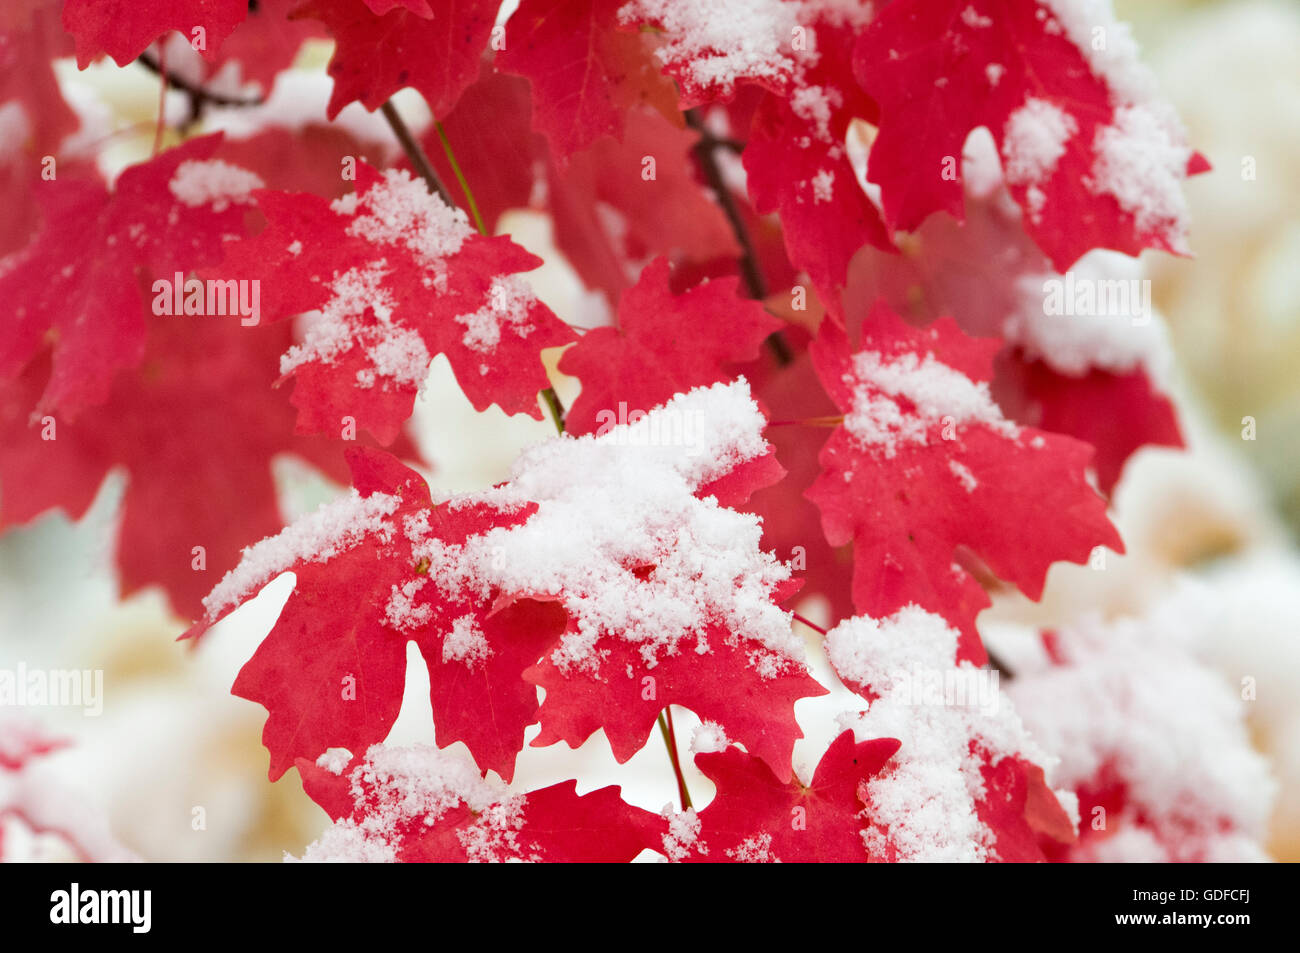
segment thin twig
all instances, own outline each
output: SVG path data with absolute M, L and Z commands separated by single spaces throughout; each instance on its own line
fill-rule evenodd
M 381 111 L 394 133 L 415 170 L 425 181 L 431 193 L 436 194 L 448 206 L 452 208 L 456 207 L 444 185 L 441 181 L 418 141 L 414 138 L 390 99 L 383 104 Z
M 137 62 L 152 73 L 161 77 L 166 85 L 186 94 L 190 101 L 190 124 L 198 120 L 205 104 L 210 103 L 215 105 L 239 108 L 249 108 L 264 104 L 264 99 L 232 96 L 215 92 L 192 82 L 167 69 L 162 61 L 146 50 L 137 57 Z
M 812 622 L 803 616 L 796 612 L 792 612 L 793 619 L 810 628 L 824 636 L 829 633 L 826 629 Z
M 714 153 L 715 148 L 726 145 L 726 141 L 712 135 L 696 109 L 684 113 L 686 124 L 702 135 L 694 147 L 707 183 L 716 196 L 742 252 L 740 260 L 741 275 L 750 297 L 761 302 L 767 297 L 767 288 L 751 237 L 732 195 L 726 184 Z M 765 341 L 780 365 L 787 365 L 793 361 L 793 354 L 779 332 L 774 332 Z
M 692 804 L 680 763 L 672 720 L 671 706 L 667 706 L 658 718 L 658 722 L 664 742 L 667 748 L 678 786 L 679 798 L 683 811 L 690 809 Z

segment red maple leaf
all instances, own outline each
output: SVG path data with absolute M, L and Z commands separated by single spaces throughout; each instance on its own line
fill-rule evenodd
M 1145 101 L 1146 90 L 1134 90 L 1136 63 L 1125 63 L 1126 51 L 1092 53 L 1092 23 L 1060 22 L 1051 7 L 1036 0 L 900 0 L 886 7 L 859 38 L 853 60 L 863 88 L 880 106 L 879 134 L 871 149 L 867 178 L 880 186 L 889 227 L 911 231 L 936 210 L 962 217 L 961 151 L 969 132 L 982 125 L 991 131 L 1002 155 L 1011 192 L 1026 213 L 1025 227 L 1061 272 L 1091 248 L 1111 248 L 1135 255 L 1147 247 L 1186 253 L 1185 218 L 1179 187 L 1182 177 L 1209 166 L 1181 143 L 1182 132 Z
M 32 419 L 32 411 L 50 373 L 48 352 L 31 363 L 17 382 L 0 388 L 0 528 L 25 524 L 56 507 L 75 520 L 86 512 L 111 468 L 124 467 L 127 479 L 115 549 L 123 596 L 155 583 L 164 587 L 174 611 L 185 620 L 199 617 L 202 598 L 225 572 L 233 568 L 248 541 L 275 533 L 283 524 L 270 468 L 274 457 L 287 451 L 309 461 L 337 481 L 348 477 L 339 446 L 326 438 L 292 436 L 293 410 L 271 390 L 279 354 L 291 343 L 289 324 L 256 329 L 240 326 L 236 317 L 148 315 L 148 340 L 139 372 L 117 376 L 106 401 L 71 419 Z M 415 459 L 415 450 L 404 437 L 396 451 Z
M 304 41 L 324 36 L 320 25 L 303 18 L 290 18 L 290 14 L 303 0 L 260 0 L 248 6 L 248 16 L 221 45 L 220 50 L 204 64 L 199 65 L 198 71 L 206 83 L 230 63 L 238 63 L 241 81 L 258 83 L 265 92 L 270 90 L 278 74 L 292 65 Z M 167 46 L 168 67 L 172 68 L 173 46 Z
M 605 292 L 612 304 L 634 280 L 643 262 L 663 254 L 675 263 L 708 262 L 721 255 L 733 258 L 740 252 L 730 227 L 716 200 L 697 179 L 693 154 L 699 142 L 699 133 L 670 122 L 652 110 L 637 110 L 628 114 L 629 122 L 621 142 L 607 136 L 569 157 L 567 165 L 549 164 L 545 201 L 554 219 L 556 244 L 588 286 Z
M 669 289 L 669 262 L 661 257 L 646 267 L 636 285 L 624 292 L 620 303 L 618 328 L 599 328 L 589 331 L 561 357 L 560 370 L 581 379 L 583 391 L 566 413 L 566 428 L 577 435 L 629 419 L 628 414 L 645 411 L 668 400 L 673 394 L 726 379 L 730 365 L 755 358 L 764 339 L 782 324 L 766 313 L 759 303 L 737 297 L 737 278 L 725 278 L 700 285 L 678 296 Z
M 869 859 L 862 837 L 865 804 L 860 793 L 865 780 L 878 773 L 900 747 L 896 739 L 878 739 L 855 743 L 852 731 L 844 731 L 833 741 L 821 759 L 808 786 L 796 778 L 782 783 L 762 760 L 733 746 L 723 751 L 696 754 L 695 765 L 718 787 L 716 797 L 698 816 L 699 829 L 691 843 L 675 845 L 670 835 L 664 842 L 671 858 L 691 862 L 864 862 Z
M 393 439 L 408 416 L 433 354 L 446 353 L 463 391 L 477 410 L 496 402 L 507 412 L 543 418 L 536 394 L 549 386 L 539 351 L 572 340 L 572 334 L 514 273 L 535 269 L 542 261 L 504 237 L 483 237 L 472 231 L 463 212 L 451 209 L 399 169 L 382 174 L 359 161 L 357 192 L 331 203 L 313 194 L 257 192 L 258 205 L 271 224 L 254 238 L 229 245 L 225 262 L 212 274 L 263 279 L 263 314 L 272 321 L 320 308 L 321 319 L 299 348 L 287 355 L 281 369 L 295 381 L 292 403 L 299 408 L 298 432 L 336 432 L 342 419 L 349 416 L 384 444 Z
M 57 5 L 46 1 L 28 12 L 26 17 L 15 17 L 12 23 L 0 22 L 0 104 L 18 102 L 22 107 L 27 123 L 29 141 L 9 144 L 18 147 L 26 146 L 33 155 L 53 154 L 63 139 L 77 129 L 78 119 L 64 99 L 58 85 L 51 61 L 71 53 L 71 44 L 61 25 Z M 13 195 L 16 190 L 6 190 L 6 194 Z
M 589 145 L 604 134 L 623 140 L 627 111 L 637 104 L 649 104 L 668 117 L 677 113 L 677 95 L 671 82 L 662 76 L 651 59 L 646 42 L 638 33 L 618 30 L 618 12 L 625 0 L 524 0 L 506 24 L 505 47 L 496 59 L 499 70 L 527 78 L 532 86 L 533 126 L 547 137 L 556 160 L 563 163 L 569 155 Z
M 59 178 L 43 185 L 39 196 L 45 219 L 40 233 L 0 277 L 0 294 L 16 315 L 0 352 L 0 379 L 14 380 L 47 342 L 53 343 L 53 367 L 38 409 L 71 415 L 105 399 L 116 372 L 140 364 L 145 340 L 143 301 L 151 299 L 141 277 L 173 280 L 176 273 L 219 261 L 222 239 L 242 233 L 245 210 L 238 200 L 181 200 L 173 190 L 177 174 L 211 160 L 221 136 L 200 137 L 123 172 L 111 193 L 96 181 L 83 177 Z M 74 246 L 82 251 L 75 261 L 68 261 L 63 253 Z
M 993 387 L 1000 404 L 1013 419 L 1044 430 L 1064 434 L 1092 444 L 1097 450 L 1093 463 L 1099 488 L 1109 495 L 1118 482 L 1126 461 L 1143 446 L 1184 447 L 1175 411 L 1168 397 L 1155 390 L 1145 369 L 1139 368 L 1122 374 L 1094 368 L 1080 378 L 1061 374 L 1042 361 L 1030 361 L 1020 351 L 1004 354 L 997 362 L 998 374 Z
M 420 92 L 437 118 L 447 114 L 478 74 L 480 58 L 491 33 L 499 4 L 493 0 L 463 0 L 439 5 L 430 17 L 426 3 L 364 3 L 359 0 L 310 0 L 294 12 L 295 17 L 311 17 L 322 21 L 337 43 L 328 70 L 335 83 L 327 112 L 331 120 L 347 105 L 355 100 L 371 111 L 380 107 L 398 90 L 409 86 Z
M 817 29 L 819 60 L 787 94 L 767 93 L 760 102 L 743 155 L 750 194 L 758 211 L 779 213 L 791 264 L 807 272 L 815 286 L 829 297 L 843 286 L 850 258 L 867 243 L 887 250 L 893 246 L 879 213 L 860 186 L 845 145 L 849 123 L 855 118 L 876 119 L 876 107 L 853 80 L 850 61 L 853 33 L 824 24 Z
M 446 756 L 428 749 L 388 749 L 374 749 L 365 757 L 357 757 L 335 772 L 304 759 L 297 763 L 306 792 L 334 818 L 337 825 L 310 849 L 303 859 L 390 859 L 402 862 L 474 862 L 515 860 L 558 863 L 626 863 L 646 848 L 657 847 L 656 833 L 663 827 L 660 817 L 622 801 L 619 786 L 608 786 L 578 796 L 574 779 L 522 794 L 512 794 L 464 776 Z
M 1096 447 L 1094 464 L 1100 489 L 1109 495 L 1127 459 L 1144 445 L 1183 446 L 1174 409 L 1168 397 L 1155 390 L 1145 366 L 1100 368 L 1086 363 L 1093 355 L 1064 353 L 1071 374 L 1052 367 L 1046 360 L 1026 354 L 1011 320 L 1028 318 L 1029 322 L 1076 320 L 1042 312 L 1042 300 L 1027 297 L 1041 294 L 1042 281 L 1053 274 L 1051 265 L 1020 225 L 1022 217 L 996 178 L 980 184 L 978 194 L 968 182 L 963 222 L 948 216 L 931 216 L 901 244 L 901 255 L 866 249 L 854 258 L 842 303 L 845 313 L 862 313 L 879 297 L 916 326 L 950 314 L 966 333 L 977 336 L 1003 336 L 1007 343 L 996 361 L 992 392 L 1005 413 L 1018 422 L 1080 439 Z M 1103 318 L 1114 323 L 1117 336 L 1133 333 L 1131 322 L 1140 316 L 1119 314 Z
M 709 647 L 707 669 L 694 649 L 684 650 L 660 660 L 653 668 L 647 666 L 638 647 L 621 640 L 612 640 L 601 663 L 601 676 L 562 671 L 549 655 L 523 675 L 547 691 L 538 716 L 543 729 L 532 744 L 538 748 L 562 741 L 575 748 L 603 727 L 617 762 L 624 763 L 644 746 L 666 704 L 679 704 L 720 725 L 781 777 L 790 778 L 792 745 L 803 735 L 794 718 L 793 707 L 797 699 L 827 694 L 825 689 L 800 668 L 768 678 L 761 674 L 748 662 L 754 648 L 719 627 L 711 627 L 703 633 L 701 643 Z
M 119 66 L 126 66 L 163 34 L 176 30 L 183 34 L 195 49 L 209 59 L 215 57 L 222 43 L 248 15 L 248 0 L 164 0 L 143 4 L 128 0 L 66 0 L 63 13 L 64 28 L 75 38 L 78 67 L 84 70 L 98 55 L 109 54 Z
M 823 530 L 832 546 L 854 541 L 854 602 L 859 612 L 882 618 L 911 603 L 941 614 L 964 634 L 964 658 L 983 661 L 973 617 L 988 601 L 971 572 L 957 564 L 958 547 L 968 547 L 998 578 L 1016 584 L 1029 598 L 1039 598 L 1048 567 L 1057 560 L 1084 562 L 1096 545 L 1122 551 L 1120 537 L 1105 516 L 1105 504 L 1084 478 L 1093 449 L 1073 439 L 1019 427 L 1003 419 L 986 388 L 1000 341 L 968 338 L 946 317 L 921 330 L 908 326 L 880 302 L 863 321 L 856 351 L 835 321 L 825 320 L 811 351 L 823 386 L 847 418 L 828 440 L 820 456 L 824 473 L 806 493 L 821 509 Z
M 455 510 L 433 506 L 423 479 L 386 454 L 357 448 L 347 454 L 360 495 L 320 514 L 307 533 L 334 533 L 323 555 L 295 541 L 312 538 L 293 528 L 261 545 L 266 557 L 246 556 L 247 569 L 236 592 L 209 596 L 207 616 L 187 634 L 196 638 L 247 594 L 287 568 L 295 571 L 296 585 L 274 628 L 239 674 L 232 692 L 266 706 L 269 716 L 262 738 L 271 755 L 270 777 L 276 780 L 299 758 L 315 759 L 330 746 L 362 751 L 385 738 L 399 711 L 405 683 L 407 642 L 414 637 L 430 669 L 434 714 L 443 744 L 463 740 L 481 766 L 510 779 L 525 727 L 536 719 L 536 693 L 519 676 L 563 630 L 564 614 L 553 604 L 519 600 L 496 612 L 492 602 L 447 598 L 428 585 L 412 548 L 414 538 L 456 545 L 493 527 L 517 524 L 531 515 L 528 507 L 507 513 L 482 505 Z M 482 640 L 481 652 L 465 636 Z M 423 531 L 406 530 L 406 520 Z M 447 650 L 448 639 L 462 638 Z

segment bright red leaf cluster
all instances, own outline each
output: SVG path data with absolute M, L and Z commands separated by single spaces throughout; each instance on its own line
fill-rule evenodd
M 232 689 L 265 707 L 271 778 L 297 765 L 307 791 L 336 822 L 306 859 L 628 861 L 647 849 L 675 860 L 1038 860 L 1072 851 L 1076 823 L 1049 784 L 1050 756 L 984 712 L 889 721 L 904 692 L 877 653 L 919 651 L 941 671 L 977 678 L 987 660 L 976 619 L 1000 583 L 1038 599 L 1052 564 L 1124 547 L 1105 510 L 1126 459 L 1145 444 L 1179 445 L 1178 425 L 1138 331 L 1152 315 L 1105 312 L 1089 331 L 1067 333 L 1045 297 L 1065 269 L 1121 267 L 1097 252 L 1188 251 L 1182 179 L 1205 169 L 1104 5 L 1071 0 L 757 0 L 747 20 L 701 0 L 524 0 L 505 21 L 490 0 L 167 0 L 24 0 L 0 15 L 0 179 L 16 210 L 0 230 L 0 287 L 9 329 L 0 348 L 0 527 L 29 523 L 52 508 L 80 517 L 114 467 L 127 475 L 116 561 L 124 594 L 159 584 L 197 638 L 285 570 L 296 574 L 290 599 Z M 575 780 L 520 794 L 508 787 L 530 726 L 537 746 L 583 744 L 600 730 L 620 764 L 644 747 L 674 705 L 692 710 L 722 738 L 695 759 L 718 793 L 703 810 L 648 814 L 608 787 L 580 795 Z M 471 406 L 556 420 L 563 435 L 522 455 L 506 484 L 449 498 L 397 458 L 421 462 L 404 429 L 436 356 L 444 355 Z M 129 63 L 140 57 L 191 96 L 181 142 L 113 175 L 59 90 L 51 58 Z M 238 108 L 239 96 L 209 89 L 231 70 L 266 95 L 312 37 L 334 41 L 322 115 L 236 137 L 202 134 L 205 107 Z M 873 705 L 835 738 L 806 784 L 795 771 L 796 701 L 824 694 L 791 627 L 795 595 L 821 597 L 836 622 L 824 645 L 842 685 Z M 503 232 L 521 208 L 549 217 L 553 248 L 607 313 L 556 316 L 529 282 L 544 260 Z M 307 460 L 353 491 L 286 529 L 270 473 L 282 451 Z M 385 747 L 403 701 L 409 642 L 427 665 L 437 748 Z M 384 111 L 407 154 L 396 163 L 332 120 L 357 107 Z M 391 97 L 410 89 L 428 105 L 409 142 Z M 566 410 L 547 367 L 578 381 Z

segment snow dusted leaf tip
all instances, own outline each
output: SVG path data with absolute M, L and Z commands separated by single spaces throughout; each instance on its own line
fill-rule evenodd
M 314 762 L 300 758 L 298 766 L 306 792 L 329 813 L 335 822 L 302 856 L 304 862 L 523 862 L 626 863 L 644 849 L 658 847 L 656 833 L 663 825 L 657 816 L 623 802 L 615 785 L 578 796 L 573 779 L 526 793 L 512 793 L 502 784 L 483 779 L 470 761 L 424 746 L 403 748 L 374 745 L 364 755 L 353 758 L 345 749 L 331 749 Z
M 969 567 L 958 563 L 962 546 L 999 578 L 1015 584 L 1032 599 L 1040 595 L 1047 570 L 1054 561 L 1084 562 L 1098 545 L 1122 552 L 1122 542 L 1106 516 L 1105 503 L 1085 479 L 1092 448 L 1078 441 L 1020 426 L 1006 419 L 991 397 L 988 384 L 999 341 L 966 337 L 951 319 L 943 318 L 924 328 L 912 328 L 879 301 L 861 323 L 856 349 L 836 321 L 825 320 L 812 350 L 818 376 L 845 417 L 821 450 L 822 474 L 805 494 L 821 509 L 823 530 L 832 546 L 854 542 L 853 600 L 859 611 L 880 618 L 912 603 L 941 614 L 963 632 L 965 658 L 984 661 L 973 618 L 989 601 Z
M 1011 192 L 1025 212 L 1025 226 L 1061 272 L 1091 248 L 1111 248 L 1135 255 L 1146 247 L 1187 254 L 1187 208 L 1181 181 L 1208 164 L 1185 144 L 1185 133 L 1170 107 L 1157 97 L 1153 76 L 1139 61 L 1137 47 L 1126 26 L 1114 20 L 1109 3 L 1092 0 L 942 0 L 901 0 L 884 8 L 858 40 L 854 65 L 863 88 L 880 106 L 879 133 L 871 149 L 867 179 L 879 185 L 890 228 L 912 230 L 936 210 L 962 217 L 962 186 L 958 164 L 968 133 L 985 126 L 996 140 Z
M 281 372 L 295 381 L 292 401 L 299 410 L 299 433 L 337 433 L 342 418 L 349 417 L 383 444 L 390 443 L 409 414 L 434 354 L 445 353 L 466 396 L 479 411 L 496 402 L 505 412 L 543 418 L 537 395 L 549 385 L 539 352 L 573 340 L 573 333 L 535 295 L 518 273 L 535 269 L 542 261 L 504 237 L 482 237 L 471 228 L 464 212 L 447 206 L 419 180 L 400 170 L 378 171 L 359 161 L 356 191 L 332 202 L 307 194 L 259 191 L 258 201 L 270 224 L 256 237 L 229 246 L 221 272 L 263 278 L 263 312 L 272 320 L 314 311 L 303 341 L 283 355 Z
M 943 618 L 911 604 L 884 620 L 857 616 L 839 625 L 826 636 L 827 653 L 840 679 L 871 702 L 867 712 L 840 716 L 840 723 L 860 737 L 893 737 L 902 743 L 888 765 L 863 784 L 861 796 L 866 805 L 863 843 L 874 861 L 1041 861 L 1046 859 L 1039 845 L 1040 838 L 1073 843 L 1077 818 L 1070 815 L 1074 799 L 1066 792 L 1057 797 L 1046 780 L 1056 761 L 1037 748 L 999 687 L 999 672 L 978 668 L 959 656 L 960 635 Z
M 835 738 L 819 762 L 811 782 L 806 785 L 797 778 L 780 781 L 765 762 L 732 746 L 720 751 L 695 754 L 695 764 L 718 787 L 716 797 L 704 810 L 671 814 L 659 850 L 672 862 L 747 863 L 803 862 L 864 862 L 869 859 L 862 836 L 866 818 L 861 792 L 865 783 L 881 771 L 900 746 L 892 737 L 856 742 L 848 729 Z

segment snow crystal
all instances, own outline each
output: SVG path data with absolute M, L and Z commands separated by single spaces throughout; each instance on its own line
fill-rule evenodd
M 347 748 L 334 747 L 328 749 L 319 756 L 315 763 L 317 767 L 322 768 L 337 776 L 341 775 L 343 771 L 352 760 L 352 754 Z
M 781 863 L 780 859 L 772 852 L 771 848 L 773 837 L 768 831 L 749 836 L 734 848 L 726 850 L 727 856 L 737 862 L 742 863 Z
M 792 91 L 789 99 L 791 110 L 800 118 L 814 125 L 817 137 L 824 142 L 831 141 L 830 122 L 833 109 L 841 107 L 844 100 L 840 91 L 831 87 L 811 86 L 804 86 Z
M 471 825 L 457 831 L 457 836 L 471 863 L 487 863 L 509 861 L 540 862 L 540 856 L 534 853 L 525 853 L 525 848 L 519 843 L 519 834 L 525 824 L 524 811 L 527 802 L 524 795 L 514 795 L 482 812 Z
M 240 204 L 250 201 L 252 191 L 266 186 L 264 182 L 257 174 L 219 160 L 186 160 L 179 165 L 168 184 L 169 190 L 176 199 L 186 205 L 196 207 L 210 204 L 214 212 L 224 212 L 231 203 Z
M 695 810 L 691 808 L 679 813 L 674 811 L 670 805 L 666 805 L 660 813 L 668 822 L 668 829 L 662 836 L 663 852 L 670 862 L 680 862 L 694 852 L 704 856 L 708 854 L 708 845 L 700 840 L 701 823 Z
M 1171 245 L 1174 251 L 1187 252 L 1186 238 L 1188 209 L 1182 186 L 1191 150 L 1174 136 L 1158 115 L 1144 105 L 1117 108 L 1113 124 L 1099 128 L 1095 142 L 1096 158 L 1088 184 L 1094 192 L 1113 196 L 1124 210 L 1133 215 L 1138 230 L 1145 233 L 1160 233 Z
M 963 464 L 955 459 L 949 460 L 949 469 L 967 492 L 973 492 L 979 485 L 977 480 L 969 469 Z
M 489 353 L 495 350 L 500 341 L 503 326 L 507 326 L 520 337 L 524 337 L 534 329 L 527 319 L 536 301 L 533 291 L 525 280 L 516 275 L 506 275 L 493 277 L 484 305 L 475 312 L 456 316 L 454 320 L 467 327 L 461 343 L 472 350 Z
M 1046 196 L 1040 186 L 1051 178 L 1070 138 L 1077 132 L 1077 124 L 1069 114 L 1050 101 L 1030 97 L 1008 117 L 1003 130 L 1002 150 L 1005 166 L 1005 178 L 1009 184 L 1028 186 L 1029 215 L 1036 220 Z
M 353 268 L 334 278 L 330 286 L 331 298 L 309 322 L 301 343 L 293 346 L 281 359 L 280 370 L 285 376 L 301 365 L 314 362 L 332 363 L 352 346 L 359 332 L 358 319 L 370 309 L 380 325 L 390 325 L 397 304 L 383 283 L 389 268 L 380 260 L 362 268 Z
M 367 345 L 365 350 L 371 366 L 358 372 L 358 383 L 363 389 L 374 386 L 376 378 L 385 378 L 400 385 L 420 387 L 427 378 L 432 358 L 421 335 L 413 329 L 394 325 L 387 328 L 385 332 L 375 335 L 375 339 Z
M 702 753 L 719 752 L 725 750 L 730 742 L 723 727 L 714 721 L 704 721 L 694 729 L 690 749 L 692 753 Z
M 815 174 L 811 182 L 813 190 L 815 204 L 830 202 L 833 198 L 834 180 L 834 173 L 824 169 Z
M 462 804 L 480 815 L 478 829 L 468 836 L 473 846 L 473 859 L 484 859 L 498 848 L 511 849 L 518 827 L 504 824 L 501 813 L 493 814 L 485 824 L 482 817 L 495 805 L 511 803 L 506 815 L 517 814 L 523 797 L 509 798 L 503 785 L 486 782 L 470 760 L 425 745 L 406 748 L 373 745 L 349 777 L 355 815 L 338 821 L 307 849 L 302 859 L 309 862 L 391 862 L 397 859 L 405 828 L 433 825 L 446 812 Z M 495 840 L 491 833 L 494 824 L 501 835 Z
M 720 626 L 754 642 L 750 662 L 762 677 L 772 677 L 803 658 L 803 643 L 791 632 L 789 614 L 772 604 L 772 592 L 791 575 L 789 568 L 760 548 L 761 522 L 754 516 L 724 508 L 712 497 L 698 498 L 694 491 L 769 450 L 762 435 L 764 420 L 743 380 L 680 394 L 634 424 L 613 427 L 607 434 L 555 439 L 521 453 L 506 486 L 451 502 L 452 507 L 478 502 L 512 507 L 531 500 L 538 510 L 522 525 L 497 528 L 453 546 L 433 538 L 414 546 L 415 557 L 427 561 L 429 577 L 448 595 L 487 598 L 494 591 L 556 596 L 572 617 L 572 625 L 551 658 L 561 670 L 599 673 L 606 637 L 619 637 L 638 646 L 644 665 L 654 666 L 662 653 L 675 654 L 686 639 L 696 652 L 706 651 L 709 626 Z M 698 420 L 691 445 L 649 438 L 672 431 L 664 420 Z
M 866 782 L 868 827 L 862 832 L 865 846 L 873 856 L 884 856 L 891 846 L 901 860 L 978 862 L 993 859 L 993 836 L 976 814 L 976 803 L 986 795 L 979 760 L 971 755 L 972 743 L 994 764 L 1009 756 L 1021 756 L 1050 770 L 1053 764 L 1030 739 L 1012 708 L 999 697 L 995 674 L 966 663 L 954 664 L 959 635 L 940 617 L 912 605 L 881 621 L 863 617 L 849 618 L 826 636 L 827 653 L 838 674 L 850 683 L 867 686 L 877 698 L 863 714 L 845 714 L 837 719 L 844 728 L 852 728 L 858 741 L 886 737 L 899 739 L 902 747 L 881 772 Z M 969 697 L 957 700 L 923 694 L 917 689 L 933 677 L 992 686 L 992 705 Z
M 650 22 L 662 28 L 664 43 L 655 53 L 664 64 L 683 65 L 688 78 L 700 87 L 715 88 L 726 97 L 740 79 L 761 80 L 779 84 L 788 80 L 797 72 L 796 52 L 790 49 L 796 28 L 800 26 L 802 5 L 778 0 L 632 0 L 620 9 L 619 16 L 625 23 Z
M 1020 429 L 1005 419 L 992 398 L 986 382 L 976 383 L 960 372 L 939 362 L 929 353 L 922 359 L 913 353 L 905 353 L 887 361 L 879 352 L 863 351 L 854 355 L 854 370 L 844 381 L 855 389 L 852 406 L 844 421 L 846 429 L 861 445 L 881 449 L 887 457 L 894 458 L 900 445 L 926 445 L 930 428 L 948 418 L 955 424 L 981 423 L 1009 436 L 1016 436 Z M 897 399 L 905 399 L 912 406 L 905 408 Z
M 400 632 L 412 631 L 426 625 L 432 617 L 432 606 L 425 604 L 415 604 L 415 595 L 429 582 L 426 576 L 408 581 L 401 586 L 392 586 L 391 595 L 385 607 L 385 617 L 387 624 Z
M 338 501 L 321 505 L 314 513 L 297 521 L 279 533 L 244 549 L 239 564 L 227 573 L 203 601 L 206 621 L 214 621 L 225 611 L 240 602 L 256 589 L 299 562 L 324 562 L 360 543 L 367 536 L 376 535 L 383 539 L 390 538 L 394 526 L 384 518 L 396 511 L 400 501 L 396 496 L 377 494 L 362 498 L 354 489 L 349 495 Z
M 993 24 L 993 20 L 989 17 L 979 14 L 973 6 L 968 6 L 963 9 L 961 16 L 961 20 L 968 27 L 972 29 L 981 29 L 989 27 Z
M 467 614 L 458 618 L 453 622 L 452 631 L 444 637 L 442 649 L 442 658 L 444 662 L 461 661 L 471 668 L 491 655 L 492 651 L 481 628 L 473 614 Z
M 427 266 L 435 268 L 443 264 L 444 259 L 458 252 L 466 239 L 474 233 L 463 210 L 451 208 L 437 196 L 430 193 L 423 180 L 412 178 L 406 170 L 390 169 L 383 173 L 382 181 L 375 183 L 364 194 L 352 193 L 334 201 L 331 206 L 336 213 L 356 216 L 347 229 L 349 234 L 380 244 L 402 244 Z
M 419 388 L 426 379 L 432 358 L 421 335 L 413 329 L 394 322 L 397 303 L 385 284 L 388 273 L 387 262 L 381 259 L 362 268 L 353 268 L 334 278 L 330 286 L 331 298 L 319 311 L 311 315 L 301 342 L 291 347 L 281 358 L 280 369 L 285 376 L 307 363 L 333 364 L 354 348 L 360 348 L 369 365 L 357 371 L 357 384 L 364 389 L 375 386 L 379 377 L 399 385 Z

